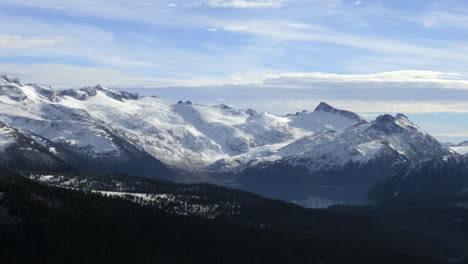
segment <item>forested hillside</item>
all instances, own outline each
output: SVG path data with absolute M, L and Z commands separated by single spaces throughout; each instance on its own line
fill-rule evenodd
M 361 223 L 359 217 L 341 215 L 328 212 L 317 213 L 295 206 L 275 207 L 276 201 L 271 201 L 272 210 L 276 210 L 277 215 L 284 215 L 294 211 L 304 210 L 305 222 L 316 218 L 314 233 L 296 230 L 283 227 L 273 228 L 262 225 L 254 219 L 249 223 L 246 214 L 244 222 L 232 223 L 189 216 L 181 216 L 164 212 L 151 206 L 143 206 L 118 198 L 106 198 L 98 194 L 51 187 L 33 182 L 10 172 L 2 171 L 0 178 L 1 205 L 0 216 L 0 251 L 3 263 L 439 263 L 416 250 L 408 251 L 408 247 L 393 237 L 384 237 L 387 233 L 373 234 L 366 223 Z M 339 222 L 346 222 L 348 226 L 341 228 Z

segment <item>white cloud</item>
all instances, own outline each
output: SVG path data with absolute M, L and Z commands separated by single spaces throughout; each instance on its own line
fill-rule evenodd
M 258 40 L 273 45 L 278 41 L 298 40 L 312 42 L 320 42 L 348 46 L 374 52 L 382 53 L 392 57 L 396 56 L 405 57 L 407 62 L 413 62 L 428 58 L 434 58 L 438 60 L 444 60 L 444 65 L 453 65 L 449 61 L 468 62 L 468 57 L 460 55 L 464 44 L 447 41 L 432 42 L 431 45 L 409 43 L 398 38 L 367 36 L 360 34 L 351 34 L 327 27 L 319 26 L 310 22 L 314 18 L 329 15 L 339 18 L 346 17 L 350 20 L 359 19 L 362 12 L 366 12 L 367 16 L 380 16 L 385 17 L 387 11 L 380 11 L 376 14 L 369 11 L 367 5 L 365 10 L 350 14 L 349 10 L 341 9 L 341 1 L 335 0 L 319 0 L 309 1 L 297 0 L 288 2 L 275 0 L 263 1 L 230 0 L 170 1 L 150 1 L 146 0 L 130 2 L 125 0 L 108 1 L 75 0 L 61 1 L 57 0 L 31 1 L 24 1 L 2 0 L 7 3 L 54 9 L 69 15 L 138 21 L 155 25 L 161 25 L 179 28 L 204 28 L 248 33 L 265 40 Z M 281 13 L 282 8 L 268 10 L 265 15 L 253 14 L 253 18 L 259 17 L 259 19 L 246 20 L 245 15 L 235 20 L 213 14 L 205 16 L 195 12 L 191 12 L 189 8 L 172 8 L 167 5 L 175 4 L 181 7 L 186 6 L 195 6 L 204 4 L 214 6 L 259 7 L 263 6 L 291 8 Z M 271 16 L 285 18 L 281 21 L 267 20 Z M 118 56 L 129 56 L 129 51 L 122 51 Z M 151 63 L 160 59 L 154 58 L 144 63 Z M 296 11 L 300 11 L 301 15 L 293 15 Z M 116 56 L 106 54 L 103 58 Z M 245 45 L 254 45 L 257 43 L 248 43 Z M 14 18 L 7 25 L 15 22 Z M 143 59 L 133 59 L 133 61 L 140 61 Z M 358 67 L 359 63 L 355 63 L 354 67 Z M 107 48 L 108 44 L 100 46 Z M 275 10 L 280 13 L 272 14 Z M 0 33 L 3 28 L 0 24 Z M 110 48 L 104 51 L 109 53 Z M 100 51 L 95 54 L 99 56 Z
M 241 88 L 263 91 L 263 89 L 312 90 L 328 89 L 332 93 L 338 90 L 369 89 L 376 91 L 380 89 L 384 91 L 394 89 L 414 91 L 426 91 L 433 90 L 468 91 L 468 79 L 464 76 L 457 73 L 446 73 L 430 71 L 399 71 L 370 74 L 349 74 L 313 73 L 275 72 L 261 71 L 248 73 L 240 72 L 215 78 L 208 76 L 194 76 L 187 78 L 150 78 L 126 73 L 112 68 L 100 67 L 86 67 L 56 64 L 22 64 L 2 63 L 0 67 L 0 74 L 9 74 L 29 82 L 36 82 L 61 87 L 66 87 L 90 85 L 99 83 L 115 87 L 153 88 L 180 87 L 193 87 L 197 88 L 209 86 L 230 86 L 235 85 Z
M 78 59 L 91 64 L 107 65 L 117 69 L 128 68 L 150 68 L 159 69 L 174 66 L 168 61 L 179 59 L 175 54 L 189 58 L 198 55 L 171 47 L 159 45 L 155 51 L 154 47 L 158 44 L 157 39 L 151 36 L 129 32 L 124 36 L 129 40 L 133 41 L 132 45 L 128 45 L 128 42 L 119 41 L 115 33 L 108 31 L 97 26 L 86 24 L 64 23 L 48 23 L 32 18 L 5 16 L 0 16 L 0 35 L 0 50 L 0 59 L 4 56 L 10 57 L 17 56 L 40 58 L 45 58 L 52 60 L 66 61 L 70 58 Z M 16 31 L 27 37 L 13 35 Z M 61 37 L 39 37 L 49 35 Z M 198 59 L 202 60 L 199 55 Z
M 456 11 L 449 12 L 430 5 L 433 10 L 407 10 L 397 7 L 390 9 L 385 1 L 343 0 L 116 0 L 47 0 L 35 1 L 0 0 L 1 4 L 16 6 L 27 6 L 28 12 L 3 12 L 0 18 L 0 61 L 4 55 L 10 61 L 14 56 L 32 58 L 32 62 L 42 59 L 56 63 L 75 63 L 79 65 L 100 65 L 92 67 L 52 64 L 21 65 L 10 63 L 0 64 L 0 73 L 8 73 L 29 82 L 49 84 L 62 88 L 101 84 L 113 87 L 138 88 L 158 87 L 163 91 L 186 96 L 180 89 L 196 91 L 213 101 L 223 97 L 226 103 L 279 113 L 284 113 L 313 108 L 318 102 L 324 100 L 343 108 L 361 112 L 385 111 L 392 112 L 467 112 L 468 91 L 467 80 L 468 47 L 463 35 L 468 23 L 467 11 L 444 6 Z M 374 74 L 333 74 L 289 71 L 318 71 L 364 73 L 381 72 Z M 29 16 L 35 8 L 50 9 L 35 17 Z M 419 69 L 428 71 L 395 71 L 402 69 Z M 432 29 L 434 33 L 422 30 L 419 25 Z M 204 28 L 208 37 L 197 35 Z M 215 10 L 206 7 L 225 8 L 230 10 Z M 50 17 L 43 15 L 50 12 L 58 15 Z M 122 30 L 115 30 L 119 25 L 126 25 Z
M 292 88 L 297 87 L 302 88 L 308 85 L 311 85 L 319 83 L 343 83 L 351 85 L 354 83 L 368 83 L 372 84 L 385 83 L 386 85 L 398 83 L 411 84 L 414 85 L 408 85 L 408 88 L 435 88 L 439 89 L 443 88 L 458 89 L 463 89 L 468 90 L 468 80 L 464 79 L 463 75 L 456 73 L 446 73 L 430 71 L 395 71 L 391 72 L 385 72 L 373 74 L 340 74 L 318 73 L 287 73 L 281 74 L 275 77 L 264 79 L 263 84 L 270 85 L 288 87 Z M 422 87 L 417 87 L 415 86 L 422 83 Z
M 279 100 L 265 101 L 257 103 L 252 102 L 248 102 L 242 107 L 246 108 L 248 104 L 258 110 L 271 112 L 277 114 L 292 113 L 303 110 L 303 109 L 311 111 L 317 106 L 319 102 L 324 101 L 338 108 L 360 113 L 433 113 L 468 113 L 468 105 L 461 103 L 432 103 L 413 101 L 370 101 L 328 100 L 322 100 L 318 99 L 314 100 Z M 374 117 L 377 115 L 373 114 L 367 117 Z M 231 104 L 228 100 L 226 104 Z
M 243 8 L 253 8 L 266 7 L 275 8 L 280 7 L 284 4 L 282 0 L 207 0 L 206 4 L 213 7 L 222 7 Z
M 67 40 L 63 37 L 50 37 L 46 38 L 42 37 L 34 37 L 28 38 L 16 35 L 0 35 L 0 49 L 28 49 L 38 47 L 51 47 L 55 46 L 60 43 Z
M 464 28 L 468 28 L 468 17 L 465 13 L 457 13 L 438 11 L 432 11 L 428 12 L 424 12 L 420 15 L 418 15 L 410 19 L 418 22 L 425 27 L 430 29 L 435 28 L 449 27 Z
M 228 31 L 242 32 L 256 35 L 265 36 L 284 41 L 293 40 L 298 40 L 336 44 L 354 47 L 366 50 L 392 54 L 393 57 L 396 54 L 403 54 L 422 57 L 427 57 L 447 60 L 451 60 L 468 62 L 468 57 L 464 56 L 460 56 L 460 50 L 453 45 L 447 47 L 447 43 L 436 48 L 408 43 L 395 39 L 379 37 L 380 38 L 360 35 L 337 32 L 327 27 L 310 24 L 300 24 L 302 27 L 292 26 L 298 23 L 287 21 L 270 20 L 268 21 L 262 20 L 251 20 L 238 22 L 239 21 L 225 22 L 223 28 Z
M 0 63 L 0 75 L 4 74 L 14 76 L 24 82 L 50 85 L 59 89 L 65 88 L 91 86 L 99 84 L 115 88 L 148 88 L 163 87 L 182 86 L 186 87 L 197 86 L 205 86 L 222 85 L 228 83 L 239 83 L 239 80 L 228 78 L 195 77 L 190 79 L 152 78 L 125 73 L 115 69 L 103 67 L 83 67 L 70 65 L 50 64 L 29 64 L 31 65 L 18 64 Z
M 463 79 L 460 75 L 448 73 L 417 71 L 409 71 L 391 72 L 363 75 L 346 75 L 319 73 L 264 73 L 259 76 L 253 75 L 234 75 L 217 78 L 198 76 L 185 79 L 149 78 L 130 74 L 104 67 L 84 67 L 65 65 L 30 65 L 0 64 L 0 74 L 7 74 L 17 77 L 26 82 L 32 82 L 51 85 L 56 88 L 79 87 L 100 84 L 115 88 L 158 88 L 170 97 L 183 95 L 190 96 L 189 91 L 193 97 L 202 98 L 212 103 L 218 98 L 225 98 L 227 103 L 237 104 L 241 107 L 255 107 L 263 111 L 268 111 L 281 114 L 311 108 L 320 101 L 326 101 L 347 109 L 359 112 L 399 112 L 416 113 L 439 112 L 468 112 L 468 81 Z

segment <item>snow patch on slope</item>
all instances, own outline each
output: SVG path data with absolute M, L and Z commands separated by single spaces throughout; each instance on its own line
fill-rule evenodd
M 15 143 L 16 139 L 12 134 L 15 131 L 9 127 L 3 126 L 0 124 L 0 151 L 2 151 L 12 144 Z

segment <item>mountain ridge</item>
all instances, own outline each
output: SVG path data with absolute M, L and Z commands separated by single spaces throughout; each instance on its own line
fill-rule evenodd
M 366 187 L 388 177 L 395 168 L 428 157 L 452 154 L 450 150 L 413 123 L 404 114 L 382 115 L 370 122 L 353 112 L 338 109 L 324 102 L 320 103 L 313 112 L 304 111 L 296 115 L 280 117 L 265 112 L 258 113 L 250 109 L 246 111 L 232 108 L 226 105 L 210 106 L 199 105 L 188 101 L 180 103 L 169 102 L 156 97 L 145 97 L 122 91 L 116 91 L 100 86 L 55 91 L 47 86 L 24 84 L 11 77 L 2 77 L 0 85 L 0 121 L 10 126 L 35 136 L 38 144 L 55 151 L 52 155 L 75 167 L 97 170 L 101 167 L 106 170 L 180 181 L 205 181 L 231 184 L 249 189 L 245 184 L 251 181 L 248 171 L 283 164 L 287 168 L 299 169 L 300 175 L 293 179 L 283 176 L 281 182 L 308 182 L 314 184 L 339 184 L 350 181 L 341 171 L 346 169 L 352 171 L 356 169 L 355 181 Z M 384 164 L 389 172 L 378 175 L 373 164 Z M 311 197 L 289 197 L 284 199 L 307 199 Z M 278 170 L 279 174 L 288 175 L 288 171 Z M 266 178 L 261 183 L 266 185 L 270 179 Z M 359 176 L 359 170 L 366 171 L 363 176 Z

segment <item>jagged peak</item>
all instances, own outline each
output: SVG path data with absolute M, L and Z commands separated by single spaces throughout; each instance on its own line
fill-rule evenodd
M 304 110 L 303 110 L 300 112 L 286 114 L 286 117 L 293 116 L 299 116 L 309 112 L 310 111 Z
M 398 124 L 397 125 L 396 119 L 395 117 L 389 114 L 382 114 L 384 115 L 379 115 L 373 122 L 369 129 L 374 129 L 380 131 L 381 131 L 387 134 L 402 133 L 402 132 L 404 128 Z
M 320 102 L 318 106 L 315 108 L 314 112 L 321 112 L 319 111 L 333 113 L 338 114 L 357 121 L 362 122 L 367 122 L 366 119 L 355 113 L 350 111 L 338 109 L 324 102 Z
M 15 79 L 10 76 L 3 75 L 1 76 L 0 77 L 0 96 L 6 96 L 15 101 L 22 101 L 26 99 L 28 99 L 27 98 L 26 94 L 22 91 L 20 83 L 17 79 Z
M 34 88 L 35 89 L 40 92 L 43 91 L 53 92 L 53 89 L 49 86 L 45 85 L 41 85 L 34 83 L 29 83 L 25 84 L 21 83 L 19 79 L 11 76 L 12 75 L 1 75 L 0 78 L 1 79 L 9 83 L 13 83 L 19 86 L 29 86 Z
M 110 89 L 106 88 L 99 84 L 98 84 L 94 86 L 87 86 L 79 88 L 75 88 L 65 89 L 60 92 L 68 93 L 67 92 L 71 91 L 80 92 L 78 91 L 93 93 L 99 91 L 112 91 L 117 93 L 117 91 L 114 91 Z
M 406 115 L 402 113 L 398 113 L 395 117 L 395 119 L 404 119 L 409 120 L 409 119 Z
M 315 108 L 314 112 L 321 111 L 331 112 L 333 111 L 337 111 L 339 110 L 335 108 L 328 104 L 329 103 L 324 102 L 320 102 L 318 106 Z
M 410 122 L 412 125 L 412 123 L 407 116 L 401 113 L 399 113 L 394 116 L 389 114 L 383 114 L 378 116 L 375 120 L 375 122 L 383 123 L 394 122 L 398 121 L 399 120 L 404 120 Z
M 92 88 L 95 88 L 93 89 L 100 90 L 110 90 L 106 88 L 99 84 L 98 84 Z
M 97 89 L 94 88 L 96 87 L 82 87 L 84 88 L 80 88 L 68 89 L 60 91 L 59 94 L 61 96 L 70 96 L 76 99 L 81 100 L 85 100 L 88 98 L 97 94 Z
M 59 95 L 64 96 L 70 96 L 76 99 L 81 100 L 85 100 L 91 97 L 96 96 L 98 91 L 104 92 L 107 96 L 120 101 L 125 100 L 123 99 L 130 100 L 136 100 L 142 98 L 136 93 L 131 93 L 123 91 L 118 91 L 110 89 L 98 84 L 99 85 L 72 89 L 63 90 L 59 92 Z
M 22 84 L 18 79 L 8 75 L 2 75 L 0 78 L 0 84 L 4 84 L 0 86 L 0 95 L 5 95 L 12 99 L 16 101 L 23 101 L 29 99 L 35 101 L 43 99 L 54 101 L 57 98 L 55 97 L 56 93 L 50 87 L 46 86 L 28 83 L 29 84 Z
M 247 121 L 258 120 L 262 120 L 260 119 L 267 120 L 273 120 L 277 118 L 276 116 L 268 112 L 262 112 L 254 115 L 250 115 L 247 119 Z
M 373 122 L 371 128 L 378 129 L 387 133 L 399 133 L 406 129 L 407 130 L 417 131 L 424 134 L 427 134 L 413 123 L 409 119 L 406 115 L 399 113 L 395 116 L 388 114 L 384 114 L 377 117 Z
M 220 105 L 216 105 L 216 107 L 223 109 L 233 109 L 233 108 L 225 104 L 218 104 Z
M 90 92 L 94 93 L 98 91 L 109 91 L 118 93 L 116 92 L 118 91 L 114 91 L 104 87 L 99 84 L 94 86 L 89 86 L 76 89 L 73 90 L 78 90 L 86 92 Z
M 0 78 L 7 82 L 12 83 L 14 83 L 18 85 L 21 85 L 21 83 L 18 78 L 15 78 L 10 75 L 1 75 Z
M 389 114 L 382 114 L 384 115 L 379 115 L 375 120 L 374 122 L 377 123 L 393 123 L 396 119 L 395 117 Z
M 249 115 L 249 116 L 253 116 L 258 114 L 256 110 L 250 108 L 246 110 L 245 113 Z
M 192 105 L 193 104 L 190 100 L 182 101 L 184 100 L 180 100 L 176 103 L 179 105 Z

